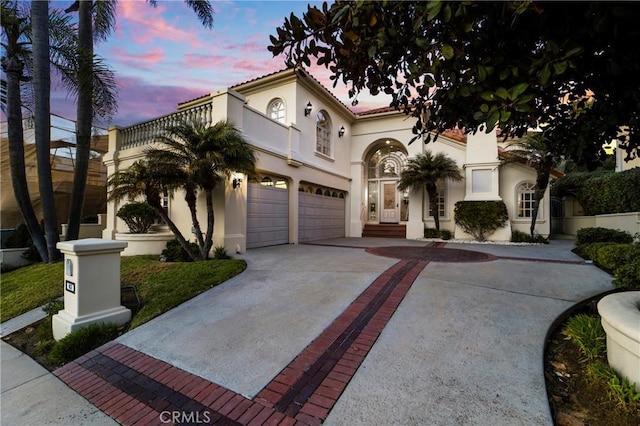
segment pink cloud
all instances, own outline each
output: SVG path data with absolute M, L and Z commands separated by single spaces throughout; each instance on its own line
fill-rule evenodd
M 118 3 L 118 18 L 127 21 L 122 23 L 133 29 L 130 34 L 131 40 L 134 44 L 145 44 L 153 41 L 162 40 L 169 40 L 175 42 L 185 42 L 192 47 L 196 48 L 202 45 L 196 34 L 184 29 L 176 27 L 163 18 L 162 14 L 166 9 L 161 3 L 154 8 L 144 2 L 134 1 L 123 1 Z
M 115 47 L 111 51 L 111 56 L 113 60 L 126 64 L 128 67 L 145 70 L 150 69 L 165 60 L 164 50 L 162 48 L 158 47 L 148 50 L 141 54 L 133 53 L 123 48 Z

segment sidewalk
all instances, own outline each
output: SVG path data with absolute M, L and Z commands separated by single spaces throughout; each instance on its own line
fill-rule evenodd
M 428 242 L 370 239 L 325 240 L 326 245 L 281 246 L 252 250 L 244 256 L 249 266 L 244 273 L 123 336 L 115 342 L 57 371 L 57 375 L 124 424 L 162 424 L 158 415 L 168 408 L 185 413 L 198 413 L 239 424 L 256 424 L 268 419 L 285 425 L 297 421 L 307 424 L 420 424 L 444 425 L 471 424 L 551 424 L 542 368 L 543 344 L 548 327 L 558 315 L 578 301 L 611 288 L 610 277 L 592 265 L 587 265 L 570 252 L 571 242 L 555 241 L 546 246 L 504 246 L 447 243 L 445 247 L 480 253 L 474 263 L 460 263 L 465 256 L 446 262 L 426 259 L 402 260 L 374 255 L 354 246 L 401 246 L 424 247 Z M 26 383 L 5 391 L 5 378 L 2 374 L 3 424 L 41 424 L 51 418 L 42 404 L 29 408 L 34 423 L 24 422 L 12 402 L 6 410 L 5 395 L 39 400 Z M 109 424 L 106 416 L 51 375 L 43 375 L 84 402 L 66 405 L 87 423 Z M 5 347 L 3 343 L 3 374 L 5 369 Z

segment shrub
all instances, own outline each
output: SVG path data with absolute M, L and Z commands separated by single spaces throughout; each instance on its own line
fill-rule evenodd
M 541 244 L 543 243 L 545 244 L 549 242 L 548 239 L 538 234 L 532 236 L 525 232 L 517 230 L 512 230 L 512 233 L 510 241 L 513 242 L 537 243 Z
M 193 261 L 177 240 L 167 241 L 166 247 L 161 254 L 161 260 L 169 262 L 189 262 Z M 199 246 L 195 243 L 189 242 L 191 250 L 195 253 L 199 253 Z
M 159 217 L 155 209 L 145 202 L 132 202 L 121 207 L 116 214 L 120 218 L 127 224 L 131 233 L 136 234 L 140 234 L 147 233 L 149 229 Z
M 217 246 L 215 247 L 214 248 L 213 259 L 218 260 L 227 260 L 232 258 L 228 255 L 224 246 Z
M 613 229 L 598 227 L 591 227 L 587 228 L 582 228 L 577 231 L 575 246 L 581 246 L 587 244 L 599 242 L 604 242 L 628 244 L 633 242 L 633 237 L 627 232 Z
M 606 334 L 601 324 L 600 318 L 596 316 L 592 316 L 584 314 L 579 314 L 569 319 L 563 331 L 563 333 L 567 338 L 578 346 L 583 354 L 587 359 L 593 359 L 598 357 L 606 351 Z
M 85 216 L 81 219 L 81 223 L 86 224 L 99 224 L 98 215 L 93 214 L 95 215 L 91 215 Z
M 614 270 L 614 278 L 613 283 L 617 288 L 640 289 L 640 258 L 635 258 L 625 264 L 621 265 Z
M 451 231 L 447 230 L 440 230 L 440 238 L 442 238 L 444 240 L 449 240 L 453 238 L 453 234 Z
M 485 241 L 487 236 L 491 235 L 494 231 L 504 226 L 508 218 L 508 212 L 505 204 L 501 201 L 461 201 L 456 203 L 454 212 L 455 222 L 457 225 L 461 226 L 464 231 L 471 235 L 478 241 Z
M 596 261 L 598 256 L 598 251 L 605 246 L 613 245 L 616 243 L 604 242 L 598 242 L 594 243 L 588 244 L 577 247 L 576 252 L 582 257 Z
M 6 248 L 18 248 L 27 247 L 32 244 L 32 240 L 27 228 L 28 227 L 24 224 L 19 225 L 7 239 L 6 244 Z
M 49 355 L 52 362 L 61 365 L 69 362 L 106 343 L 114 339 L 118 336 L 118 326 L 114 324 L 96 323 L 74 331 L 63 338 L 54 344 Z
M 439 238 L 439 233 L 437 229 L 433 228 L 425 228 L 424 231 L 424 238 Z
M 594 259 L 598 264 L 601 267 L 609 272 L 612 272 L 619 267 L 632 261 L 633 259 L 640 258 L 640 248 L 632 244 L 610 244 L 604 246 L 597 250 L 596 259 Z

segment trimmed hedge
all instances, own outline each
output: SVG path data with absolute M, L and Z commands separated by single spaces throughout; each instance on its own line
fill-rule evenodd
M 634 260 L 640 257 L 640 247 L 630 244 L 610 244 L 604 246 L 597 250 L 596 259 L 599 266 L 608 271 L 611 272 L 624 265 L 630 263 Z
M 640 289 L 640 258 L 636 258 L 629 262 L 620 266 L 614 271 L 614 278 L 613 283 L 617 288 Z
M 640 188 L 640 168 L 635 168 L 620 172 L 592 173 L 581 173 L 569 174 L 559 179 L 552 188 L 552 194 L 559 196 L 574 196 L 583 207 L 585 215 L 594 215 L 633 212 L 640 211 L 640 190 L 630 190 Z
M 598 227 L 590 227 L 588 228 L 582 228 L 577 231 L 575 245 L 578 247 L 597 242 L 604 242 L 628 244 L 633 242 L 633 237 L 627 232 L 613 229 Z
M 147 233 L 149 229 L 155 222 L 160 217 L 154 208 L 145 202 L 132 202 L 126 204 L 120 208 L 116 214 L 116 216 L 123 220 L 127 225 L 131 233 L 136 234 L 142 234 Z
M 454 215 L 455 223 L 460 226 L 466 232 L 471 235 L 478 241 L 483 241 L 494 232 L 505 225 L 508 219 L 508 213 L 506 205 L 503 201 L 460 201 L 455 204 Z
M 51 360 L 55 363 L 60 365 L 65 364 L 93 350 L 114 339 L 119 336 L 118 326 L 114 324 L 104 323 L 95 323 L 76 330 L 72 332 L 54 344 L 49 355 Z

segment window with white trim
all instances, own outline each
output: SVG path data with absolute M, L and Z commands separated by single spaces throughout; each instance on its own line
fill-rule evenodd
M 532 182 L 524 182 L 519 185 L 516 189 L 516 209 L 518 218 L 532 218 L 535 206 L 535 194 L 534 189 L 536 184 Z
M 285 107 L 284 102 L 278 98 L 271 101 L 267 109 L 267 113 L 270 118 L 278 122 L 283 123 L 285 122 Z
M 328 115 L 325 111 L 322 110 L 317 113 L 317 132 L 316 147 L 316 151 L 323 154 L 327 156 L 331 156 L 331 121 Z

